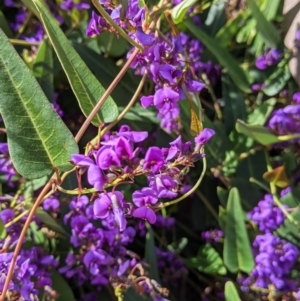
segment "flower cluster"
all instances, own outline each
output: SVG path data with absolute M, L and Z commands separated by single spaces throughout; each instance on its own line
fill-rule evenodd
M 275 205 L 274 202 L 272 195 L 268 194 L 266 195 L 265 195 L 263 200 L 259 201 L 258 205 L 251 211 L 248 213 L 248 217 L 258 225 L 260 231 L 265 232 L 271 232 L 277 229 L 284 221 L 284 215 L 280 208 Z M 286 208 L 288 207 L 284 205 L 282 205 Z
M 222 230 L 216 229 L 212 229 L 214 230 L 204 231 L 201 233 L 202 239 L 206 242 L 211 244 L 221 242 L 223 240 L 224 236 L 224 234 Z
M 274 235 L 272 231 L 276 230 L 284 221 L 284 216 L 280 209 L 274 205 L 272 195 L 265 195 L 264 199 L 258 203 L 258 205 L 247 215 L 251 220 L 258 224 L 260 232 L 264 232 L 260 235 L 257 235 L 252 245 L 255 258 L 255 267 L 247 278 L 243 276 L 239 278 L 242 290 L 249 291 L 249 288 L 256 289 L 268 289 L 270 285 L 274 285 L 275 289 L 279 291 L 286 291 L 295 290 L 295 284 L 289 279 L 289 275 L 299 255 L 299 251 L 297 247 L 281 238 Z
M 135 70 L 135 74 L 144 74 L 147 70 L 148 76 L 155 85 L 155 94 L 141 97 L 141 103 L 144 108 L 154 106 L 158 111 L 157 117 L 161 119 L 161 126 L 169 132 L 175 131 L 176 133 L 180 129 L 179 114 L 180 110 L 178 102 L 189 97 L 188 93 L 197 93 L 201 91 L 205 85 L 197 79 L 204 72 L 212 82 L 220 73 L 220 69 L 210 62 L 206 63 L 201 62 L 201 54 L 203 50 L 203 45 L 197 40 L 190 38 L 187 34 L 181 33 L 177 36 L 172 36 L 168 33 L 166 36 L 158 37 L 151 33 L 148 27 L 145 12 L 145 8 L 140 8 L 137 0 L 129 0 L 125 13 L 122 5 L 115 6 L 111 1 L 100 1 L 114 22 L 123 28 L 128 30 L 128 35 L 143 46 L 144 50 L 137 55 L 131 66 Z M 93 12 L 87 31 L 87 35 L 91 36 L 99 34 L 104 31 L 115 31 L 110 24 L 107 23 L 105 19 Z M 127 55 L 129 58 L 132 53 L 133 49 Z
M 39 246 L 31 246 L 30 248 L 21 250 L 20 254 L 18 255 L 12 279 L 9 285 L 10 294 L 13 300 L 38 300 L 38 296 L 41 290 L 50 298 L 55 292 L 51 289 L 52 282 L 51 278 L 52 270 L 58 268 L 58 262 L 53 255 L 49 255 L 45 249 Z M 6 228 L 6 232 L 7 234 L 5 239 L 0 239 L 1 250 L 6 251 L 0 254 L 0 290 L 3 289 L 4 282 L 7 276 L 9 266 L 13 256 L 13 252 L 25 222 L 26 216 L 17 222 L 15 222 Z M 10 208 L 5 208 L 7 202 L 3 200 L 0 215 L 1 221 L 5 224 L 11 223 L 16 216 L 16 211 Z M 41 223 L 35 217 L 34 221 L 37 225 Z M 30 231 L 30 236 L 34 243 L 34 236 Z M 22 199 L 17 203 L 21 209 L 20 203 L 22 206 Z
M 273 112 L 269 120 L 267 125 L 271 131 L 278 135 L 283 135 L 294 134 L 299 133 L 300 123 L 300 92 L 296 92 L 293 96 L 293 103 L 287 105 L 283 108 L 278 109 Z M 297 138 L 296 140 L 289 142 L 292 143 L 298 142 Z
M 80 175 L 87 170 L 87 177 L 88 181 L 99 193 L 94 202 L 94 213 L 97 218 L 104 219 L 108 217 L 113 217 L 119 226 L 120 232 L 126 228 L 126 216 L 131 216 L 141 220 L 140 225 L 142 229 L 145 220 L 151 224 L 155 223 L 156 219 L 154 208 L 159 205 L 159 199 L 170 199 L 175 198 L 180 190 L 181 183 L 183 177 L 182 171 L 185 167 L 190 166 L 202 156 L 200 153 L 202 148 L 211 138 L 214 134 L 214 131 L 210 129 L 204 129 L 195 139 L 195 147 L 189 142 L 183 143 L 180 135 L 175 141 L 171 142 L 169 148 L 161 148 L 154 146 L 149 147 L 145 155 L 140 157 L 140 150 L 138 144 L 147 138 L 148 133 L 131 131 L 129 126 L 123 125 L 118 132 L 111 133 L 108 140 L 101 141 L 97 150 L 91 150 L 87 156 L 83 155 L 72 155 L 72 162 L 78 166 Z M 135 177 L 142 175 L 146 175 L 148 182 L 148 186 L 135 191 L 132 195 L 132 203 L 126 201 L 122 192 L 115 190 L 115 186 L 128 181 L 133 182 Z M 103 191 L 108 187 L 114 187 L 111 192 Z
M 9 156 L 8 144 L 6 143 L 0 143 L 0 173 L 5 174 L 7 178 L 6 178 L 8 183 L 11 185 L 12 185 L 11 181 L 13 176 L 17 175 L 16 174 L 16 172 L 14 168 L 11 160 Z

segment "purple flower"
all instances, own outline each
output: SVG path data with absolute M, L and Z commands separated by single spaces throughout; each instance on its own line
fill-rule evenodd
M 164 159 L 163 154 L 160 148 L 156 147 L 150 147 L 147 151 L 144 162 L 143 167 L 145 169 L 152 169 L 150 170 L 154 173 L 156 173 L 163 169 L 164 165 Z
M 97 158 L 96 160 L 99 167 L 103 170 L 108 170 L 109 168 L 121 166 L 121 163 L 119 158 L 115 151 L 112 148 L 108 147 L 102 147 L 97 153 Z
M 123 204 L 124 196 L 121 192 L 117 191 L 113 192 L 110 192 L 106 194 L 105 193 L 101 193 L 94 203 L 94 216 L 102 219 L 106 218 L 110 215 L 112 214 L 121 231 L 125 230 L 126 226 L 126 221 L 123 208 Z
M 298 104 L 300 104 L 300 92 L 296 92 L 293 96 L 293 101 L 294 101 Z
M 272 49 L 268 51 L 263 55 L 257 58 L 256 63 L 255 63 L 257 68 L 261 70 L 263 70 L 270 66 L 275 65 L 278 63 L 281 55 L 281 51 L 274 49 Z
M 207 143 L 215 134 L 215 131 L 211 129 L 207 128 L 204 128 L 201 132 L 196 138 L 195 136 L 195 143 L 197 147 L 200 147 Z
M 127 125 L 122 125 L 120 128 L 119 133 L 118 131 L 117 136 L 122 137 L 124 137 L 129 140 L 136 143 L 138 142 L 142 142 L 144 140 L 148 137 L 148 132 L 142 131 L 131 131 L 130 127 Z
M 173 198 L 177 196 L 177 184 L 173 178 L 170 175 L 166 174 L 160 174 L 153 177 L 149 177 L 149 185 L 157 194 L 158 198 Z
M 155 43 L 155 38 L 153 36 L 146 34 L 139 28 L 138 28 L 136 32 L 136 37 L 139 42 L 144 46 L 148 47 L 152 45 L 153 45 L 154 41 Z
M 155 94 L 153 99 L 153 103 L 156 107 L 158 110 L 167 111 L 172 108 L 174 103 L 176 104 L 179 100 L 179 94 L 170 88 L 168 87 L 164 87 L 164 88 L 157 90 Z

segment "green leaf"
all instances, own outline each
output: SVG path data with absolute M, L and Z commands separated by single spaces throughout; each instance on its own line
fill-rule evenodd
M 140 106 L 138 107 L 134 107 L 130 109 L 131 110 L 127 112 L 123 119 L 127 120 L 145 122 L 150 122 L 155 124 L 159 124 L 160 120 L 156 117 L 157 113 L 152 110 L 149 109 L 145 110 L 141 107 Z M 120 112 L 124 111 L 124 107 L 119 107 Z
M 186 15 L 186 13 L 190 7 L 196 3 L 198 1 L 196 0 L 183 0 L 182 2 L 178 4 L 172 9 L 171 16 L 173 20 L 174 23 L 177 24 L 181 23 Z
M 12 38 L 13 36 L 13 34 L 7 21 L 2 11 L 0 9 L 0 29 L 2 29 L 4 33 L 5 33 L 7 37 Z
M 270 145 L 281 142 L 286 141 L 292 141 L 292 140 L 300 138 L 300 134 L 277 136 L 273 135 L 268 129 L 260 125 L 249 125 L 240 120 L 238 120 L 236 124 L 236 130 L 240 133 L 252 138 L 258 142 L 263 145 Z
M 71 288 L 68 283 L 58 272 L 54 270 L 52 273 L 52 277 L 51 278 L 52 282 L 52 286 L 51 287 L 57 292 L 59 296 L 56 300 L 57 301 L 71 301 L 75 300 L 75 297 Z
M 41 23 L 42 22 L 61 64 L 67 76 L 73 91 L 85 116 L 87 117 L 105 91 L 101 84 L 97 80 L 71 45 L 67 38 L 57 24 L 56 21 L 45 6 L 38 0 L 31 0 L 40 14 Z M 116 105 L 111 97 L 108 97 L 98 113 L 94 118 L 92 122 L 95 126 L 98 126 L 104 122 L 112 122 L 118 117 L 118 110 Z
M 40 208 L 38 208 L 35 214 L 38 219 L 39 219 L 50 229 L 64 236 L 66 236 L 68 237 L 69 235 L 59 223 L 45 211 Z
M 229 19 L 224 26 L 220 29 L 216 35 L 216 40 L 220 47 L 226 48 L 234 39 L 234 38 L 237 34 L 247 19 L 248 15 L 249 15 L 247 11 L 246 11 L 238 13 L 235 17 Z
M 294 244 L 300 247 L 300 244 L 299 231 L 300 233 L 299 224 L 298 227 L 288 219 L 285 219 L 284 224 L 279 227 L 276 231 L 277 234 L 284 239 L 289 241 Z M 299 223 L 300 217 L 300 213 L 299 206 L 295 212 L 294 210 L 291 214 L 291 217 Z
M 227 281 L 225 284 L 225 300 L 228 301 L 241 301 L 241 300 L 234 284 L 232 281 Z
M 22 176 L 31 179 L 40 178 L 53 172 L 54 168 L 64 171 L 71 170 L 72 166 L 69 162 L 71 154 L 78 153 L 78 147 L 72 135 L 57 114 L 52 108 L 31 72 L 19 56 L 3 32 L 0 29 L 0 111 L 4 121 L 7 130 L 8 144 L 11 158 L 16 169 Z
M 241 206 L 240 197 L 237 188 L 231 188 L 229 195 L 226 209 L 227 213 L 227 218 L 226 223 L 224 245 L 224 252 L 223 254 L 224 262 L 229 271 L 234 273 L 241 271 L 249 274 L 254 267 L 254 261 L 250 243 L 244 220 L 244 213 Z
M 210 37 L 202 30 L 194 25 L 192 22 L 188 21 L 186 24 L 187 28 L 205 45 L 218 60 L 221 65 L 226 68 L 229 74 L 234 82 L 238 88 L 245 92 L 249 92 L 251 91 L 249 87 L 250 85 L 247 76 L 245 72 L 238 64 L 235 58 L 232 57 L 227 50 L 219 46 L 217 40 Z
M 106 90 L 119 72 L 120 68 L 116 66 L 115 62 L 112 60 L 96 53 L 96 52 L 84 45 L 76 43 L 73 43 L 73 46 L 77 52 L 86 64 L 101 83 Z M 138 83 L 132 80 L 127 72 L 114 90 L 111 95 L 118 105 L 118 107 L 121 105 L 125 106 L 129 102 L 137 87 Z
M 266 95 L 270 96 L 273 96 L 277 94 L 284 88 L 291 76 L 291 74 L 289 68 L 287 64 L 286 64 L 282 67 L 280 67 L 276 68 L 274 72 L 266 79 L 265 84 L 265 88 L 264 86 L 263 91 Z
M 5 227 L 3 222 L 0 218 L 0 239 L 4 239 L 6 236 L 7 235 Z
M 128 42 L 122 37 L 121 36 L 117 37 L 115 33 L 106 32 L 102 32 L 97 38 L 98 44 L 107 55 L 115 57 L 120 57 L 126 53 L 129 49 Z
M 272 23 L 268 21 L 263 13 L 262 13 L 257 5 L 254 0 L 246 0 L 246 1 L 251 12 L 253 16 L 257 23 L 257 28 L 258 32 L 262 35 L 268 45 L 275 48 L 279 43 L 281 40 L 278 30 L 274 27 Z
M 225 265 L 224 267 L 223 261 L 221 257 L 215 249 L 209 244 L 206 244 L 200 248 L 196 257 L 188 259 L 187 263 L 202 272 L 209 274 L 213 274 L 226 275 L 227 271 Z
M 237 119 L 246 120 L 246 107 L 244 97 L 229 78 L 225 76 L 222 76 L 222 89 L 224 105 L 224 109 L 225 129 L 227 135 L 235 128 L 235 124 Z
M 52 48 L 49 42 L 46 38 L 45 40 L 43 40 L 39 47 L 37 52 L 35 61 L 33 65 L 33 73 L 35 77 L 38 81 L 45 94 L 50 102 L 53 102 L 54 98 L 53 79 L 53 59 Z
M 248 116 L 247 123 L 250 124 L 260 125 L 264 125 L 272 112 L 276 103 L 276 99 L 274 98 L 272 98 L 265 101 L 254 109 Z
M 147 225 L 146 243 L 145 246 L 145 256 L 146 262 L 150 265 L 149 270 L 151 278 L 155 280 L 160 283 L 159 275 L 158 270 L 156 254 L 155 250 L 155 246 L 154 235 L 153 231 L 151 227 Z

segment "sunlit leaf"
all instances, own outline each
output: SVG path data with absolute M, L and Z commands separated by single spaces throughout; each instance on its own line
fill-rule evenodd
M 175 24 L 181 23 L 184 19 L 185 15 L 189 8 L 197 2 L 197 0 L 184 0 L 178 4 L 172 9 L 171 16 Z
M 281 40 L 281 38 L 278 31 L 271 22 L 267 20 L 264 14 L 262 13 L 257 5 L 254 0 L 246 0 L 248 6 L 251 11 L 252 15 L 256 21 L 257 23 L 257 29 L 260 34 L 264 37 L 266 43 L 267 43 L 272 47 L 276 47 L 279 43 Z
M 97 80 L 90 70 L 89 70 L 84 62 L 73 48 L 65 35 L 57 24 L 55 18 L 50 13 L 43 3 L 38 0 L 26 0 L 32 2 L 35 7 L 39 12 L 39 16 L 42 22 L 60 62 L 67 76 L 73 91 L 85 116 L 87 117 L 105 91 L 101 84 Z M 98 126 L 106 122 L 114 121 L 118 115 L 118 110 L 116 105 L 111 97 L 108 97 L 98 113 L 92 121 L 94 125 Z
M 225 284 L 225 300 L 228 301 L 241 301 L 241 300 L 234 284 L 232 281 L 227 281 Z
M 268 171 L 263 174 L 263 178 L 268 182 L 272 183 L 281 188 L 284 188 L 288 186 L 289 184 L 289 180 L 285 172 L 285 168 L 284 166 L 280 166 L 270 171 Z
M 249 274 L 254 267 L 254 261 L 250 243 L 244 219 L 244 214 L 242 210 L 240 198 L 237 188 L 231 188 L 229 195 L 226 210 L 227 214 L 225 232 L 224 247 L 223 256 L 225 265 L 231 273 L 236 273 L 241 271 Z
M 9 151 L 15 167 L 19 173 L 25 177 L 33 179 L 40 178 L 53 172 L 54 168 L 64 171 L 71 170 L 72 166 L 69 162 L 71 153 L 77 153 L 78 149 L 77 145 L 72 135 L 56 113 L 52 108 L 33 75 L 12 46 L 3 32 L 0 29 L 0 111 L 4 121 L 7 131 Z

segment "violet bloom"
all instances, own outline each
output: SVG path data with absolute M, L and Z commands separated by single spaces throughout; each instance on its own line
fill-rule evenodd
M 159 110 L 162 110 L 163 112 L 167 112 L 171 109 L 173 108 L 174 104 L 177 104 L 179 100 L 179 94 L 169 87 L 164 87 L 164 88 L 157 90 L 154 96 L 153 101 L 154 106 Z
M 124 137 L 129 140 L 135 143 L 141 142 L 144 140 L 148 137 L 148 132 L 144 131 L 131 131 L 130 127 L 127 125 L 122 125 L 120 128 L 118 134 L 117 132 L 117 136 L 122 137 Z
M 132 196 L 133 202 L 139 208 L 135 209 L 132 213 L 132 216 L 148 221 L 151 224 L 155 223 L 156 219 L 156 217 L 155 213 L 150 207 L 158 202 L 158 200 L 156 192 L 152 189 L 148 187 L 144 188 L 142 188 L 142 190 L 135 191 Z
M 296 92 L 293 96 L 293 101 L 297 103 L 298 104 L 300 104 L 300 92 Z
M 117 167 L 121 166 L 121 162 L 115 151 L 110 147 L 104 146 L 105 147 L 101 147 L 97 153 L 97 157 L 96 160 L 99 167 L 103 170 L 108 170 L 108 169 L 113 167 Z
M 94 203 L 94 216 L 102 219 L 106 218 L 110 215 L 113 215 L 115 220 L 119 227 L 120 231 L 121 231 L 125 230 L 126 226 L 126 221 L 124 212 L 123 207 L 124 197 L 123 193 L 119 192 L 120 191 L 116 191 L 114 192 L 110 192 L 106 194 L 105 193 L 101 193 Z
M 279 61 L 281 55 L 281 51 L 275 49 L 271 49 L 263 55 L 257 58 L 255 63 L 257 68 L 261 70 L 263 70 L 270 66 L 276 65 Z
M 162 151 L 160 148 L 153 146 L 155 147 L 150 147 L 147 151 L 146 155 L 145 156 L 143 167 L 145 169 L 151 169 L 152 173 L 156 173 L 163 169 L 164 165 L 164 159 Z
M 207 128 L 204 128 L 201 132 L 196 138 L 195 136 L 195 143 L 197 147 L 200 147 L 207 143 L 215 134 L 215 131 L 211 129 Z
M 107 183 L 107 179 L 106 177 L 101 170 L 94 162 L 92 159 L 83 155 L 77 154 L 73 154 L 72 156 L 71 154 L 72 161 L 73 163 L 82 168 L 81 173 L 83 173 L 87 168 L 87 176 L 89 184 L 90 184 L 99 191 L 103 191 L 103 186 Z
M 157 193 L 158 198 L 167 198 L 171 199 L 177 196 L 177 184 L 173 178 L 170 175 L 166 174 L 161 174 L 148 178 L 149 182 L 149 186 Z
M 136 32 L 136 37 L 138 41 L 142 46 L 147 47 L 151 46 L 155 42 L 155 38 L 152 35 L 146 34 L 140 29 L 142 28 L 138 28 Z
M 103 18 L 95 13 L 96 12 L 92 11 L 92 17 L 88 25 L 86 30 L 86 34 L 91 37 L 92 36 L 100 34 L 102 31 L 106 30 L 106 29 L 108 25 L 104 18 Z

